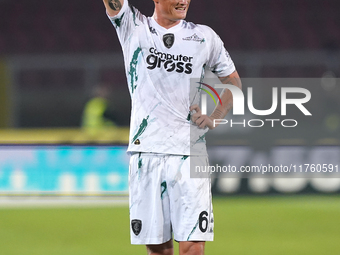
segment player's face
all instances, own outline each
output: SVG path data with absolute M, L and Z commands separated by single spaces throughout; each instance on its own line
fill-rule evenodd
M 155 0 L 155 4 L 158 14 L 162 16 L 161 17 L 172 21 L 176 21 L 180 20 L 185 19 L 189 6 L 191 0 Z

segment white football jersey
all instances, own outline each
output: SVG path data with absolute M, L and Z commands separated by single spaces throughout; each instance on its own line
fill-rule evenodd
M 128 151 L 189 155 L 206 155 L 205 133 L 207 129 L 200 129 L 190 121 L 189 109 L 191 105 L 199 103 L 199 93 L 198 84 L 192 85 L 193 78 L 199 81 L 204 75 L 204 70 L 206 66 L 219 77 L 227 76 L 235 71 L 235 67 L 219 36 L 209 27 L 202 25 L 197 25 L 183 20 L 175 26 L 168 29 L 161 26 L 151 17 L 147 17 L 142 14 L 125 0 L 122 8 L 118 15 L 109 18 L 116 29 L 123 51 L 127 80 L 132 102 L 132 107 L 129 144 Z

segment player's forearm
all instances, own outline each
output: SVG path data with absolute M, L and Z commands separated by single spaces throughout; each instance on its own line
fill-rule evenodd
M 109 16 L 113 16 L 117 15 L 122 8 L 124 1 L 125 0 L 103 0 L 106 10 Z
M 223 105 L 219 104 L 218 104 L 210 116 L 211 118 L 216 119 L 223 119 L 229 112 L 232 108 L 233 104 L 233 100 L 232 93 L 228 90 L 223 90 L 220 96 Z M 242 84 L 239 76 L 237 72 L 237 70 L 230 75 L 225 77 L 219 77 L 220 81 L 224 84 L 231 84 L 237 86 L 238 88 L 242 89 Z

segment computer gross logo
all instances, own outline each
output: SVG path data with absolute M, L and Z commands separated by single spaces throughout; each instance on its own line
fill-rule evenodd
M 166 53 L 158 52 L 157 49 L 156 49 L 152 47 L 152 48 L 148 49 L 151 54 L 147 56 L 146 61 L 149 66 L 147 68 L 152 70 L 156 68 L 164 68 L 166 71 L 171 72 L 175 71 L 178 73 L 182 73 L 191 74 L 192 72 L 192 61 L 193 57 L 185 56 L 181 54 L 179 55 L 174 55 Z

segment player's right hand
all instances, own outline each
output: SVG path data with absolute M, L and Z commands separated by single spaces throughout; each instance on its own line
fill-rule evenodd
M 195 104 L 190 107 L 190 111 L 193 112 L 194 112 L 191 116 L 191 121 L 195 124 L 200 128 L 203 129 L 207 127 L 210 129 L 214 129 L 215 127 L 214 128 L 213 118 L 209 116 L 205 115 L 203 115 L 199 106 L 200 105 Z

